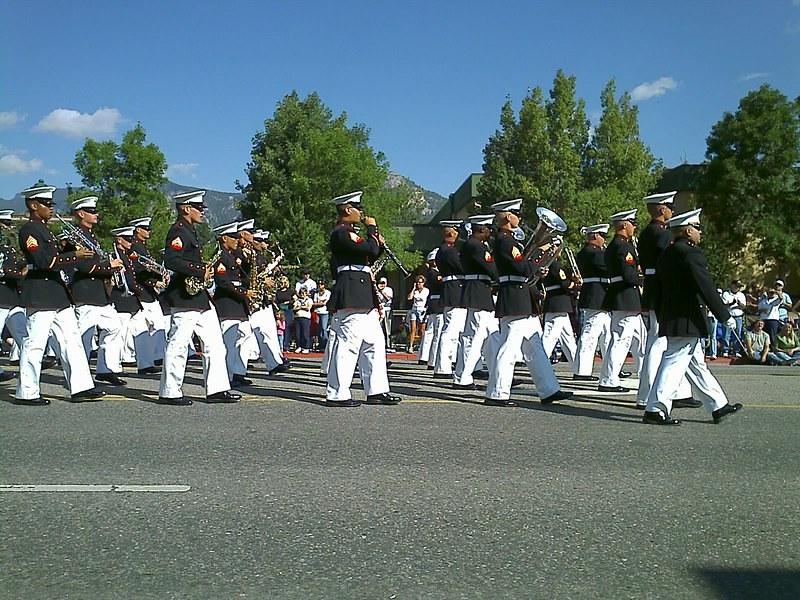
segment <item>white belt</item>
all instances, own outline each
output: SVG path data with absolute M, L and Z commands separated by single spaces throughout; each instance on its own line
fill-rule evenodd
M 464 276 L 456 275 L 449 275 L 442 278 L 442 282 L 456 281 L 462 278 Z
M 547 286 L 544 288 L 546 292 L 547 291 L 554 291 L 562 288 L 561 287 L 560 285 L 550 285 L 552 286 Z
M 614 276 L 616 277 L 611 277 L 609 280 L 610 283 L 618 283 L 623 281 L 623 278 L 620 276 Z
M 465 275 L 463 277 L 464 280 L 472 281 L 477 280 L 491 282 L 491 278 L 489 276 L 480 274 L 471 274 Z
M 644 272 L 645 275 L 655 275 L 656 273 L 656 269 L 654 268 L 646 268 Z
M 364 265 L 346 265 L 337 267 L 337 273 L 340 273 L 346 271 L 371 272 L 371 267 Z
M 499 282 L 501 283 L 510 282 L 514 282 L 523 283 L 527 282 L 527 277 L 523 276 L 509 275 L 499 276 Z
M 436 300 L 440 299 L 440 295 L 430 295 L 429 298 L 431 300 Z
M 608 278 L 594 277 L 583 278 L 582 281 L 584 283 L 609 283 L 609 282 Z

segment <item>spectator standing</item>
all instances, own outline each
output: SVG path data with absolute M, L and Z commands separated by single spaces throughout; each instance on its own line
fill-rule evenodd
M 414 352 L 414 343 L 418 337 L 421 338 L 424 333 L 425 326 L 426 304 L 430 291 L 425 285 L 426 281 L 424 276 L 420 275 L 416 279 L 413 287 L 406 298 L 412 303 L 408 315 L 409 330 L 408 343 L 408 353 Z
M 760 319 L 753 323 L 751 331 L 748 331 L 745 338 L 746 350 L 750 359 L 761 364 L 766 364 L 770 347 L 770 340 L 769 336 L 764 330 L 764 321 Z
M 722 293 L 722 297 L 723 303 L 727 306 L 732 317 L 736 323 L 735 329 L 724 328 L 721 343 L 721 349 L 722 357 L 739 357 L 744 352 L 744 348 L 742 348 L 736 338 L 731 341 L 733 330 L 740 340 L 742 336 L 744 311 L 745 310 L 747 301 L 742 289 L 742 283 L 738 280 L 733 280 L 730 284 L 729 289 Z
M 311 345 L 310 325 L 313 302 L 309 296 L 309 292 L 302 286 L 294 298 L 292 309 L 293 309 L 297 340 L 297 352 L 305 354 L 310 353 Z
M 295 286 L 295 294 L 299 294 L 300 289 L 305 289 L 311 298 L 316 291 L 317 287 L 316 283 L 311 277 L 310 271 L 306 269 L 303 271 L 301 279 L 297 282 Z
M 391 315 L 393 299 L 393 289 L 388 284 L 386 277 L 381 277 L 378 281 L 377 285 L 378 299 L 382 306 L 382 311 L 383 327 L 387 351 L 392 351 L 391 336 L 391 331 L 392 317 Z
M 284 338 L 285 334 L 286 326 L 284 311 L 280 309 L 276 311 L 276 326 L 279 345 L 282 348 L 284 348 Z
M 329 319 L 329 314 L 327 304 L 331 297 L 331 293 L 327 288 L 326 281 L 320 281 L 316 291 L 313 296 L 313 303 L 314 311 L 317 316 L 317 332 L 318 342 L 317 349 L 322 352 L 327 344 L 328 336 L 327 330 Z
M 292 314 L 293 293 L 288 280 L 287 276 L 279 276 L 277 283 L 277 290 L 275 296 L 275 303 L 284 315 L 284 334 L 282 347 L 284 351 L 289 351 L 292 340 L 293 312 Z
M 763 321 L 763 327 L 765 332 L 769 335 L 772 345 L 774 345 L 775 338 L 780 328 L 780 307 L 783 301 L 782 297 L 774 287 L 760 295 L 758 302 L 758 313 L 759 319 Z
M 717 331 L 718 321 L 715 315 L 709 309 L 707 313 L 709 336 L 707 340 L 706 357 L 710 360 L 716 360 L 718 353 L 718 344 Z M 721 298 L 722 293 L 721 289 L 717 288 L 717 293 Z
M 783 323 L 787 322 L 789 319 L 788 311 L 792 309 L 792 300 L 788 293 L 784 292 L 784 281 L 778 278 L 775 283 L 775 288 L 782 301 L 779 307 L 779 320 Z

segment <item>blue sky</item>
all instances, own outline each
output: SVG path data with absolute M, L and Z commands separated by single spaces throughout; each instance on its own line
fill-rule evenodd
M 219 2 L 142 0 L 135 2 L 5 0 L 0 12 L 0 197 L 9 198 L 40 176 L 55 185 L 80 182 L 71 163 L 84 138 L 116 139 L 139 120 L 146 128 L 149 140 L 159 145 L 171 166 L 167 176 L 179 183 L 228 191 L 243 177 L 253 136 L 286 93 L 316 91 L 335 113 L 346 111 L 351 121 L 369 126 L 373 147 L 386 153 L 392 169 L 445 196 L 455 190 L 469 172 L 481 171 L 483 145 L 497 126 L 499 109 L 507 94 L 517 105 L 528 89 L 538 85 L 548 90 L 558 67 L 577 77 L 578 95 L 586 100 L 589 117 L 599 117 L 599 93 L 608 78 L 616 78 L 618 90 L 633 91 L 639 106 L 642 139 L 666 165 L 702 161 L 709 128 L 746 93 L 766 82 L 792 98 L 800 94 L 800 0 L 685 2 L 596 2 L 346 1 L 267 0 Z

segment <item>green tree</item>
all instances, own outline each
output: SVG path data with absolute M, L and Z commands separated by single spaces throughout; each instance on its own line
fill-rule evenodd
M 774 88 L 765 85 L 741 98 L 736 113 L 727 113 L 713 126 L 707 139 L 706 170 L 700 182 L 699 198 L 709 230 L 707 238 L 712 266 L 717 276 L 727 278 L 748 263 L 762 265 L 764 269 L 777 265 L 780 271 L 788 272 L 795 267 L 800 250 L 800 97 L 791 100 Z
M 174 214 L 161 189 L 166 180 L 165 175 L 167 164 L 164 156 L 156 144 L 146 143 L 146 132 L 140 123 L 124 134 L 121 143 L 86 139 L 83 146 L 75 155 L 74 165 L 85 187 L 70 194 L 69 201 L 88 191 L 98 196 L 98 208 L 101 218 L 98 223 L 97 232 L 100 237 L 108 236 L 111 229 L 125 225 L 132 219 L 147 216 L 153 217 L 153 229 L 150 249 L 154 254 L 162 250 L 168 227 L 174 219 Z
M 245 170 L 248 180 L 245 184 L 237 181 L 237 187 L 245 196 L 239 207 L 245 218 L 255 218 L 258 225 L 271 231 L 280 242 L 286 256 L 285 264 L 303 264 L 319 275 L 328 275 L 329 252 L 327 248 L 329 233 L 335 221 L 335 207 L 330 201 L 333 197 L 355 190 L 364 190 L 363 200 L 366 212 L 377 219 L 382 233 L 393 250 L 411 269 L 419 264 L 422 258 L 405 250 L 411 241 L 410 229 L 400 227 L 411 222 L 410 208 L 411 194 L 408 188 L 386 189 L 388 165 L 385 155 L 370 148 L 368 128 L 359 124 L 348 126 L 345 112 L 335 117 L 315 92 L 302 99 L 293 91 L 278 104 L 272 117 L 265 121 L 263 130 L 256 133 L 252 141 L 251 159 Z

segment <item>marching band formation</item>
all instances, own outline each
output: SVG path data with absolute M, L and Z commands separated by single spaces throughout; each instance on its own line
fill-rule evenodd
M 523 360 L 543 405 L 572 397 L 561 389 L 549 357 L 558 343 L 571 366 L 573 380 L 595 383 L 599 392 L 628 392 L 620 383 L 626 357 L 631 353 L 639 379 L 636 407 L 644 410 L 644 423 L 676 425 L 672 407 L 705 405 L 715 422 L 743 408 L 730 402 L 705 364 L 701 339 L 707 335 L 706 307 L 730 327 L 736 325 L 717 294 L 699 243 L 702 230 L 698 210 L 672 215 L 673 192 L 645 197 L 651 220 L 636 242 L 636 209 L 611 214 L 610 223 L 584 226 L 585 246 L 574 255 L 562 240 L 568 226 L 555 212 L 539 207 L 534 230 L 521 223 L 522 199 L 494 203 L 491 214 L 474 215 L 466 221 L 441 221 L 442 244 L 427 255 L 427 324 L 418 354 L 436 380 L 447 380 L 455 391 L 477 389 L 475 378 L 486 378 L 485 405 L 510 407 L 516 362 Z M 159 402 L 174 405 L 193 404 L 182 392 L 186 362 L 200 340 L 206 402 L 237 402 L 242 396 L 233 389 L 252 384 L 247 377 L 248 362 L 262 360 L 272 376 L 290 368 L 280 348 L 272 303 L 282 252 L 251 219 L 214 228 L 219 250 L 205 263 L 195 227 L 204 220 L 203 190 L 174 196 L 177 218 L 166 236 L 163 262 L 149 255 L 150 217 L 143 217 L 113 231 L 113 252 L 105 252 L 92 230 L 98 221 L 97 197 L 88 195 L 71 202 L 72 222 L 53 213 L 53 187 L 39 184 L 23 191 L 30 219 L 18 230 L 20 253 L 10 244 L 1 248 L 0 316 L 18 348 L 20 369 L 14 403 L 46 406 L 39 389 L 41 369 L 59 358 L 72 401 L 94 401 L 105 395 L 95 382 L 124 387 L 123 364 L 135 361 L 139 374 L 160 374 Z M 358 367 L 367 404 L 397 405 L 401 399 L 390 392 L 377 274 L 388 258 L 404 270 L 381 236 L 374 218 L 364 215 L 359 191 L 334 198 L 338 219 L 329 241 L 332 277 L 328 339 L 321 365 L 328 406 L 355 407 L 361 404 L 349 390 Z M 577 342 L 570 315 L 576 293 L 581 325 Z M 47 227 L 53 217 L 62 223 L 61 241 Z M 12 211 L 0 211 L 0 227 L 10 227 Z M 597 351 L 603 356 L 598 376 L 592 374 Z M 97 348 L 95 374 L 90 373 L 89 354 Z M 14 376 L 0 371 L 0 381 Z M 457 243 L 462 229 L 467 238 Z

